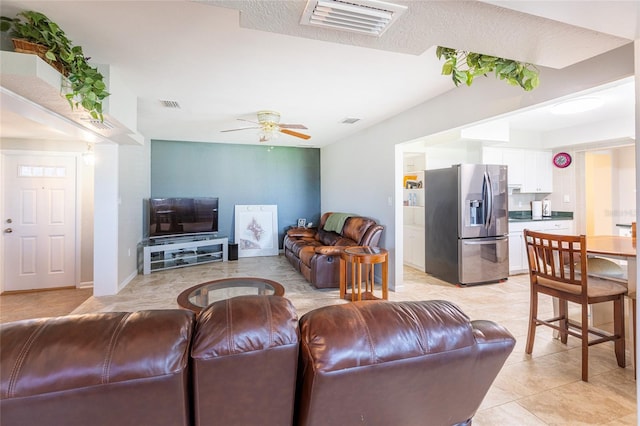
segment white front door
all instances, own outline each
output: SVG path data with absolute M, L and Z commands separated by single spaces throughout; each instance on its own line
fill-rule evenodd
M 3 156 L 3 213 L 2 217 L 3 255 L 3 291 L 14 291 L 76 286 L 75 264 L 76 178 L 76 158 L 72 156 L 5 154 Z

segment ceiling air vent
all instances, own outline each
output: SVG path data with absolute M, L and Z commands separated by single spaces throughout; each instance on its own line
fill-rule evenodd
M 342 124 L 353 124 L 361 120 L 360 118 L 350 117 L 348 117 L 341 121 Z
M 381 36 L 387 29 L 407 8 L 406 6 L 398 5 L 375 0 L 355 0 L 351 1 L 331 0 L 309 0 L 302 15 L 301 24 L 335 29 L 376 36 Z
M 107 120 L 101 121 L 99 119 L 87 118 L 82 118 L 80 119 L 93 127 L 98 130 L 110 130 L 115 128 L 115 126 Z
M 166 108 L 178 109 L 182 109 L 177 101 L 167 100 L 160 100 L 161 105 Z

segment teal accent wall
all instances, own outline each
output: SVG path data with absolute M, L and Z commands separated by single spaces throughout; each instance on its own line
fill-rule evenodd
M 282 249 L 282 240 L 287 228 L 296 224 L 298 218 L 304 218 L 309 222 L 318 223 L 321 211 L 320 200 L 320 150 L 316 148 L 304 148 L 256 145 L 247 145 L 151 140 L 151 197 L 185 197 L 208 196 L 219 198 L 219 233 L 229 236 L 229 242 L 235 242 L 234 229 L 234 205 L 278 205 L 279 245 Z

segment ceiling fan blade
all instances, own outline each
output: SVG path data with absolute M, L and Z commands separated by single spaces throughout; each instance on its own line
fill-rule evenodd
M 222 130 L 219 132 L 229 132 L 243 130 L 254 129 L 258 129 L 261 127 L 246 127 L 244 128 L 232 129 Z
M 279 124 L 279 127 L 289 129 L 308 129 L 307 127 L 301 124 Z
M 282 129 L 281 127 L 280 132 L 282 133 L 290 135 L 296 137 L 301 138 L 306 140 L 311 138 L 311 136 L 297 132 L 287 129 Z
M 258 125 L 262 124 L 260 123 L 255 121 L 239 118 L 236 120 L 247 122 Z

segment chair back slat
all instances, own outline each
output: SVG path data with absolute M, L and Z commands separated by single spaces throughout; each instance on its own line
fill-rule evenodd
M 586 263 L 578 260 L 586 258 L 586 251 L 585 236 L 562 235 L 550 234 L 525 230 L 524 234 L 532 280 L 539 277 L 565 284 L 577 286 L 575 290 L 586 293 L 587 276 L 586 269 Z M 579 270 L 575 265 L 579 265 Z

